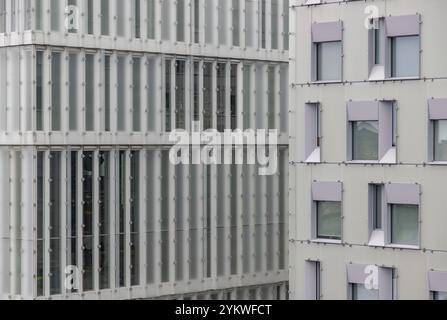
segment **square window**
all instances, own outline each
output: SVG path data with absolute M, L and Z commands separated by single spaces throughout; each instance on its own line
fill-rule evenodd
M 316 203 L 317 225 L 317 238 L 322 239 L 326 239 L 341 240 L 341 202 L 319 201 Z
M 333 41 L 331 42 L 321 42 L 316 44 L 316 71 L 317 81 L 336 81 L 342 79 L 342 48 L 341 41 Z
M 352 284 L 352 300 L 379 300 L 379 290 L 375 289 L 369 289 L 363 284 Z
M 403 36 L 399 37 L 391 37 L 391 77 L 418 77 L 420 72 L 420 45 L 419 36 Z
M 379 146 L 379 125 L 378 121 L 356 121 L 352 123 L 352 156 L 353 160 L 360 160 L 358 161 L 367 160 L 379 160 L 379 154 L 378 156 Z
M 433 120 L 434 138 L 433 144 L 434 156 L 434 161 L 447 161 L 447 120 L 435 120 L 434 122 Z
M 407 245 L 411 245 L 415 246 L 419 245 L 419 209 L 417 205 L 413 205 L 391 204 L 391 243 L 394 244 Z

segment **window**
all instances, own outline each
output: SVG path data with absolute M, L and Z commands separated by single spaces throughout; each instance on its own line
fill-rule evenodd
M 244 130 L 250 129 L 251 127 L 251 110 L 252 92 L 252 88 L 251 81 L 252 83 L 251 74 L 252 74 L 251 70 L 251 66 L 247 64 L 246 63 L 243 67 L 243 112 L 244 126 Z
M 62 86 L 61 81 L 61 75 L 62 67 L 61 69 L 62 58 L 60 52 L 53 52 L 51 56 L 51 121 L 52 125 L 51 127 L 52 131 L 61 131 L 61 90 Z
M 90 34 L 94 34 L 94 11 L 93 13 L 94 8 L 93 4 L 93 0 L 87 0 L 87 33 Z
M 50 21 L 51 19 L 51 31 L 59 31 L 60 25 L 59 27 L 60 21 L 60 8 L 59 4 L 61 3 L 60 0 L 51 0 L 50 6 L 51 10 Z
M 62 275 L 61 253 L 62 255 L 61 244 L 61 232 L 62 228 L 61 223 L 62 197 L 61 191 L 62 175 L 61 163 L 62 157 L 60 151 L 51 151 L 49 157 L 50 164 L 49 167 L 50 171 L 49 182 L 50 183 L 49 190 L 49 198 L 50 202 L 49 206 L 50 210 L 49 214 L 50 246 L 50 295 L 56 295 L 61 293 L 62 285 L 61 277 Z
M 317 238 L 322 239 L 328 239 L 341 240 L 341 202 L 318 201 L 316 204 L 317 222 Z
M 255 26 L 254 28 L 255 18 L 254 20 L 255 15 L 256 7 L 255 9 L 256 4 L 254 1 L 250 0 L 245 0 L 245 46 L 248 47 L 253 47 L 255 42 Z
M 268 114 L 268 129 L 272 130 L 277 128 L 276 119 L 277 111 L 276 104 L 277 98 L 276 100 L 277 95 L 276 88 L 276 71 L 275 66 L 267 66 L 267 98 L 268 106 L 267 104 Z
M 342 81 L 342 22 L 338 21 L 339 22 L 315 23 L 312 26 L 312 48 L 313 52 L 312 57 L 312 81 Z
M 429 119 L 428 146 L 429 146 L 428 150 L 429 154 L 428 155 L 429 161 L 435 161 L 440 162 L 447 161 L 447 99 L 431 99 L 428 101 L 429 113 Z
M 193 27 L 194 25 L 193 32 L 193 36 L 192 38 L 194 43 L 199 43 L 200 41 L 200 0 L 193 0 L 192 16 L 193 20 Z
M 240 44 L 240 35 L 239 37 L 240 31 L 240 8 L 239 6 L 240 0 L 232 0 L 232 20 L 233 40 L 233 46 L 239 46 Z
M 110 131 L 111 115 L 111 102 L 110 98 L 111 88 L 111 80 L 110 82 L 111 74 L 111 67 L 110 65 L 111 59 L 110 55 L 105 55 L 104 58 L 104 109 L 105 125 L 104 127 L 106 132 Z
M 419 243 L 419 210 L 418 206 L 414 205 L 392 204 L 390 209 L 391 231 L 391 244 L 410 245 L 417 246 Z
M 378 160 L 378 141 L 379 125 L 378 121 L 357 121 L 352 123 L 352 144 L 353 160 Z
M 132 88 L 133 94 L 133 131 L 141 131 L 141 90 L 142 92 L 141 83 L 141 59 L 134 56 L 132 65 L 133 71 L 133 83 Z
M 109 0 L 101 0 L 101 35 L 109 35 L 109 21 L 110 11 L 109 4 Z
M 283 40 L 284 50 L 289 50 L 289 4 L 289 0 L 284 0 L 282 19 L 283 21 L 283 32 L 282 37 L 283 35 Z
M 436 271 L 432 270 L 428 272 L 428 279 L 429 289 L 431 294 L 431 298 L 434 300 L 447 300 L 447 272 L 443 271 Z
M 387 267 L 381 267 L 371 264 L 349 264 L 347 267 L 347 276 L 349 288 L 348 298 L 352 300 L 392 300 L 396 298 L 396 293 L 394 289 L 396 285 L 395 281 L 396 279 L 396 273 L 395 269 Z
M 193 113 L 192 120 L 196 122 L 200 121 L 200 79 L 200 62 L 194 60 L 193 65 Z
M 218 2 L 218 36 L 219 44 L 224 45 L 228 44 L 227 43 L 227 5 L 229 1 L 227 0 L 217 0 Z
M 110 237 L 110 185 L 111 181 L 110 176 L 110 156 L 109 152 L 100 152 L 99 155 L 99 234 L 100 232 L 99 239 L 100 244 L 99 253 L 99 267 L 100 289 L 106 289 L 110 287 Z
M 321 263 L 318 261 L 305 261 L 305 296 L 306 300 L 321 300 Z
M 433 292 L 433 300 L 442 300 L 447 301 L 447 292 Z
M 44 128 L 43 129 L 44 120 L 43 122 L 44 117 L 43 102 L 43 59 L 44 51 L 37 51 L 36 54 L 36 130 L 41 132 Z M 2 61 L 6 61 L 6 59 L 2 59 Z
M 313 205 L 312 209 L 313 213 L 311 221 L 312 221 L 312 236 L 314 239 L 331 240 L 342 240 L 342 182 L 312 182 L 312 197 Z
M 378 27 L 373 29 L 374 45 L 374 64 L 376 65 L 380 65 L 383 63 L 382 50 L 383 45 L 381 41 L 382 37 L 381 36 L 381 29 Z
M 130 221 L 130 242 L 130 254 L 131 282 L 132 287 L 140 284 L 140 257 L 139 253 L 140 247 L 139 233 L 140 224 L 140 220 L 139 216 L 140 212 L 140 151 L 131 151 L 130 156 Z
M 226 128 L 226 73 L 227 75 L 226 68 L 226 63 L 218 63 L 217 66 L 217 130 L 223 133 Z
M 353 284 L 351 285 L 352 293 L 352 300 L 379 300 L 379 290 L 373 289 L 369 289 L 363 284 Z
M 305 115 L 304 119 L 305 133 L 305 162 L 312 163 L 316 163 L 320 162 L 321 150 L 321 118 L 320 103 L 307 103 L 305 106 Z
M 419 76 L 419 61 L 420 57 L 419 46 L 420 48 L 419 40 L 419 36 L 407 36 L 403 37 L 397 37 L 391 38 L 391 77 L 415 77 Z
M 213 84 L 213 63 L 209 62 L 204 62 L 203 67 L 203 126 L 203 130 L 207 130 L 212 128 L 213 124 L 213 88 L 212 90 Z
M 212 44 L 214 39 L 213 34 L 213 30 L 215 29 L 214 24 L 214 6 L 212 2 L 213 1 L 205 1 L 205 38 L 206 44 Z
M 126 151 L 120 150 L 119 153 L 117 176 L 118 174 L 118 210 L 116 218 L 116 233 L 117 231 L 116 240 L 117 244 L 116 245 L 116 266 L 117 286 L 122 287 L 126 286 L 126 269 L 125 267 L 127 263 L 126 258 L 126 239 L 125 235 L 126 231 L 126 204 L 128 195 L 126 191 L 126 177 L 128 173 L 126 169 L 127 163 Z
M 231 125 L 231 129 L 234 130 L 237 128 L 238 124 L 238 120 L 237 116 L 238 112 L 238 78 L 238 65 L 236 64 L 231 64 L 230 85 L 230 92 L 231 97 L 230 100 L 230 104 L 231 120 L 230 118 Z
M 94 259 L 93 255 L 94 249 L 93 229 L 94 223 L 93 219 L 94 201 L 94 190 L 93 186 L 94 182 L 94 152 L 90 151 L 87 151 L 82 154 L 83 186 L 82 193 L 83 212 L 82 217 L 83 231 L 82 238 L 83 245 L 82 249 L 83 263 L 82 271 L 83 275 L 83 291 L 91 291 L 94 287 L 94 268 L 93 263 Z
M 370 184 L 370 229 L 371 235 L 369 244 L 375 246 L 384 246 L 388 245 L 397 246 L 409 246 L 416 247 L 420 245 L 419 228 L 419 211 L 421 188 L 419 184 L 394 184 L 390 183 L 384 185 L 376 184 Z
M 162 0 L 161 3 L 161 16 L 164 18 L 160 20 L 162 24 L 161 27 L 162 36 L 162 40 L 170 40 L 170 22 L 171 24 L 170 17 L 171 17 L 170 10 L 171 1 L 166 0 Z
M 324 42 L 317 44 L 317 81 L 332 81 L 341 80 L 341 69 L 342 61 L 341 42 Z
M 94 93 L 95 86 L 94 85 L 95 79 L 94 58 L 94 54 L 86 54 L 85 59 L 85 131 L 94 131 L 95 116 L 95 112 L 94 108 L 95 104 Z
M 261 32 L 260 35 L 261 36 L 260 41 L 260 47 L 262 48 L 266 48 L 266 0 L 260 0 L 261 3 L 260 8 L 260 15 L 259 20 Z
M 390 16 L 371 20 L 371 28 L 369 34 L 369 61 L 370 73 L 369 80 L 382 80 L 386 78 L 396 78 L 419 77 L 420 73 L 420 15 L 410 15 L 408 16 Z
M 116 32 L 117 36 L 125 36 L 125 1 L 128 1 L 126 0 L 116 0 Z
M 433 144 L 434 155 L 433 157 L 434 161 L 447 161 L 447 120 L 433 120 L 434 137 Z
M 67 265 L 78 266 L 78 222 L 80 222 L 78 218 L 78 208 L 79 192 L 77 188 L 79 178 L 78 171 L 78 151 L 70 151 L 68 157 L 69 158 L 67 164 L 69 171 L 68 175 L 69 181 L 67 185 L 70 202 L 69 209 L 69 213 L 67 217 L 67 247 Z M 70 292 L 75 292 L 78 290 L 74 288 Z
M 42 30 L 42 20 L 43 12 L 42 7 L 43 9 L 42 2 L 44 0 L 35 0 L 35 26 L 36 30 Z M 1 24 L 1 19 L 0 22 Z M 1 29 L 1 25 L 0 27 Z
M 44 273 L 45 267 L 45 225 L 44 221 L 45 211 L 45 170 L 45 152 L 39 150 L 37 153 L 37 215 L 36 220 L 37 226 L 36 230 L 37 236 L 37 250 L 36 254 L 37 264 L 36 276 L 37 286 L 37 296 L 41 296 L 45 295 L 45 271 Z
M 362 161 L 384 163 L 396 163 L 396 139 L 397 135 L 396 130 L 397 122 L 396 107 L 394 101 L 349 101 L 348 106 L 348 159 L 354 161 Z
M 164 89 L 165 95 L 164 93 L 165 117 L 165 131 L 170 133 L 172 125 L 171 120 L 172 119 L 171 112 L 171 71 L 171 60 L 165 60 L 164 81 Z
M 371 216 L 372 230 L 382 230 L 383 226 L 382 207 L 383 209 L 383 185 L 379 184 L 372 184 L 369 186 L 370 192 L 370 208 Z
M 126 82 L 127 82 L 125 69 L 126 65 L 126 56 L 119 56 L 117 63 L 117 127 L 118 131 L 126 131 Z
M 140 27 L 141 27 L 140 8 L 140 0 L 134 0 L 133 5 L 133 21 L 134 37 L 136 38 L 140 38 L 141 36 L 141 31 Z
M 170 244 L 169 246 L 170 238 L 170 230 L 169 226 L 170 222 L 170 200 L 170 180 L 172 176 L 170 171 L 173 169 L 170 165 L 169 156 L 169 151 L 163 149 L 161 157 L 161 178 L 160 176 L 161 184 L 161 219 L 160 223 L 161 227 L 161 236 L 160 234 L 162 248 L 160 262 L 159 261 L 161 273 L 160 278 L 163 283 L 169 282 L 170 278 L 170 266 L 169 262 L 170 258 Z
M 385 77 L 385 54 L 386 38 L 384 20 L 382 17 L 377 19 L 372 19 L 370 24 L 371 28 L 369 32 L 369 57 L 370 71 L 369 80 L 383 80 Z
M 6 31 L 6 0 L 0 0 L 0 33 L 5 33 Z
M 78 92 L 79 92 L 78 88 L 79 84 L 78 77 L 78 54 L 74 53 L 70 53 L 69 56 L 69 102 L 68 100 L 69 106 L 69 130 L 74 131 L 78 129 L 78 123 L 77 119 L 78 109 Z
M 157 0 L 147 0 L 147 37 L 150 39 L 154 39 L 155 37 L 155 1 Z
M 185 4 L 184 0 L 177 0 L 177 24 L 176 22 L 177 28 L 177 42 L 181 42 L 185 41 Z
M 160 90 L 159 90 L 161 82 L 160 83 L 161 77 L 157 77 L 157 70 L 161 70 L 159 68 L 158 58 L 149 58 L 147 68 L 148 68 L 147 75 L 147 84 L 146 97 L 148 106 L 147 107 L 147 130 L 151 132 L 155 131 L 160 119 L 158 118 L 159 114 L 158 110 L 159 106 L 156 99 L 160 96 Z
M 274 49 L 278 49 L 278 40 L 279 36 L 278 31 L 279 11 L 279 0 L 271 0 L 271 48 Z
M 67 28 L 69 33 L 74 33 L 78 32 L 79 26 L 79 17 L 76 15 L 78 14 L 76 11 L 78 7 L 77 0 L 68 0 L 67 5 L 68 3 L 68 8 L 66 9 L 70 12 L 67 14 L 66 12 L 66 19 L 69 18 L 68 25 L 66 25 L 66 29 Z
M 185 122 L 186 112 L 185 104 L 186 98 L 186 89 L 185 85 L 186 75 L 185 73 L 186 69 L 186 61 L 182 60 L 177 60 L 175 63 L 176 74 L 175 75 L 175 85 L 176 83 L 175 92 L 175 129 L 186 129 L 186 120 Z

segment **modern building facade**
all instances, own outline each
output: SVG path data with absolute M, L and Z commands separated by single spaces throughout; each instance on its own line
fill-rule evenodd
M 439 0 L 401 0 L 341 1 L 295 0 L 291 2 L 290 75 L 292 86 L 291 92 L 290 199 L 290 281 L 291 299 L 445 299 L 447 294 L 447 204 L 445 195 L 447 176 L 446 164 L 447 72 L 447 42 L 442 32 L 447 28 L 444 13 L 447 9 L 447 2 Z
M 262 299 L 285 299 L 288 295 L 288 123 L 288 0 L 100 0 L 0 0 L 0 299 L 145 299 L 165 297 L 179 299 Z M 190 132 L 211 129 L 275 129 L 279 130 L 278 171 L 272 176 L 258 176 L 257 165 L 214 164 L 172 165 L 168 153 L 174 143 L 168 136 L 175 128 Z

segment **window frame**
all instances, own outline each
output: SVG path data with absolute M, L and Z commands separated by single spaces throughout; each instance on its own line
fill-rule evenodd
M 352 164 L 397 164 L 397 128 L 398 124 L 397 119 L 397 103 L 393 100 L 382 100 L 380 101 L 349 101 L 347 104 L 347 146 L 346 150 L 347 163 Z M 354 123 L 359 122 L 369 122 L 372 121 L 378 121 L 378 159 L 368 160 L 354 160 Z
M 351 143 L 352 157 L 352 161 L 379 161 L 379 138 L 380 130 L 379 121 L 377 120 L 361 120 L 357 121 L 351 121 Z M 369 124 L 373 123 L 373 122 L 377 124 L 377 159 L 355 159 L 354 155 L 357 148 L 355 147 L 356 145 L 356 132 L 359 132 L 355 130 L 357 125 L 360 123 L 365 123 Z
M 314 201 L 315 212 L 316 218 L 315 217 L 316 221 L 315 228 L 316 226 L 315 232 L 316 238 L 317 240 L 330 241 L 342 241 L 342 217 L 343 219 L 342 210 L 342 205 L 340 201 L 323 201 L 319 200 L 321 201 Z M 320 235 L 319 228 L 319 219 L 320 209 L 319 205 L 323 203 L 339 204 L 340 208 L 340 235 L 339 237 L 335 236 L 324 236 Z
M 304 117 L 305 123 L 304 122 L 305 132 L 304 161 L 307 163 L 321 163 L 322 136 L 322 114 L 321 104 L 318 102 L 310 102 L 305 104 L 305 113 Z
M 396 79 L 419 79 L 421 72 L 421 57 L 420 53 L 421 49 L 420 39 L 420 35 L 405 35 L 403 36 L 388 37 L 389 48 L 388 52 L 389 56 L 387 60 L 389 65 L 388 68 L 389 75 L 389 79 L 393 80 Z M 418 63 L 419 63 L 418 67 L 418 71 L 416 75 L 410 75 L 406 76 L 396 75 L 395 66 L 394 60 L 395 62 L 396 42 L 397 40 L 404 38 L 417 38 L 418 42 L 418 46 L 417 50 L 419 55 Z
M 312 82 L 321 83 L 336 83 L 343 82 L 343 50 L 342 41 L 326 41 L 322 42 L 319 42 L 314 44 L 315 49 L 315 55 L 314 59 L 315 69 L 314 81 Z M 339 51 L 340 49 L 340 78 L 338 79 L 324 79 L 320 76 L 321 70 L 321 62 L 320 58 L 321 46 L 322 46 L 329 43 L 338 43 L 340 46 Z
M 343 81 L 344 56 L 343 51 L 344 51 L 343 40 L 343 21 L 333 21 L 331 22 L 325 22 L 321 23 L 313 22 L 311 30 L 311 83 L 342 83 Z M 319 79 L 319 47 L 325 43 L 339 43 L 340 47 L 340 72 L 339 79 L 331 80 L 325 80 Z
M 419 248 L 420 246 L 421 240 L 421 236 L 420 213 L 420 207 L 417 205 L 411 204 L 393 203 L 389 203 L 388 206 L 388 217 L 389 227 L 387 231 L 388 235 L 388 238 L 389 246 L 405 247 L 412 248 Z M 417 225 L 418 223 L 417 232 L 417 236 L 418 240 L 416 244 L 400 243 L 394 242 L 394 237 L 393 231 L 394 227 L 393 223 L 394 219 L 394 213 L 395 209 L 397 206 L 401 206 L 416 207 L 418 215 L 417 216 Z

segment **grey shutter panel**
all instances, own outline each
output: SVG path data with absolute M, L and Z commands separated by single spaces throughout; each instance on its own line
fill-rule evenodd
M 429 109 L 429 116 L 430 120 L 446 120 L 447 118 L 447 99 L 432 99 L 428 101 Z
M 312 199 L 315 201 L 332 201 L 337 202 L 342 201 L 342 183 L 338 182 L 314 182 L 312 185 Z
M 428 273 L 429 287 L 430 291 L 437 292 L 447 292 L 447 272 L 431 271 Z
M 420 185 L 416 184 L 387 184 L 385 187 L 387 203 L 392 204 L 417 205 L 421 204 L 420 203 Z
M 414 36 L 420 34 L 420 22 L 421 20 L 420 15 L 406 15 L 404 16 L 393 16 L 385 18 L 386 31 L 388 37 L 409 36 Z
M 321 42 L 342 41 L 342 24 L 341 20 L 336 22 L 316 23 L 312 24 L 312 42 L 317 43 Z
M 348 121 L 379 121 L 379 103 L 376 101 L 352 101 L 348 103 Z

